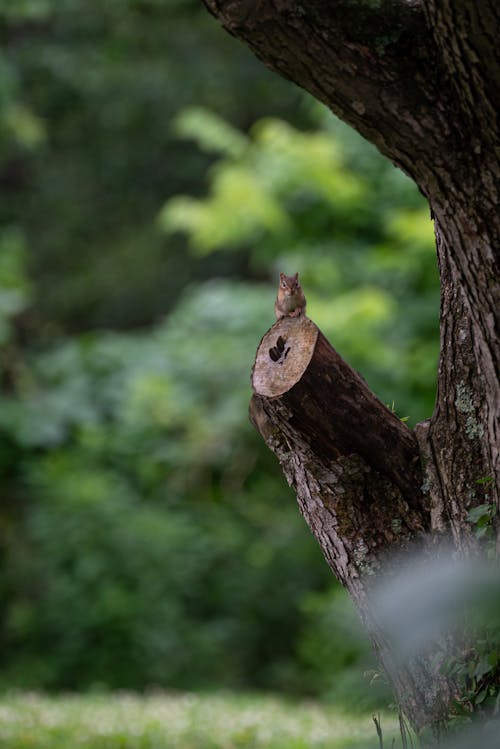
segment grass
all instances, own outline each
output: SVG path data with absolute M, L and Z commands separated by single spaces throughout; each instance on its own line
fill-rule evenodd
M 146 696 L 127 693 L 117 693 L 106 695 L 72 695 L 50 696 L 33 693 L 14 693 L 0 698 L 0 749 L 355 749 L 377 749 L 378 743 L 371 715 L 351 716 L 332 707 L 313 702 L 294 703 L 276 697 L 223 694 L 210 695 L 157 693 Z M 397 730 L 394 716 L 383 717 L 384 737 L 390 747 L 390 738 Z

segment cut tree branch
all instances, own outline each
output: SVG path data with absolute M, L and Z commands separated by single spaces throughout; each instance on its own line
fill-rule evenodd
M 413 541 L 418 534 L 429 527 L 429 517 L 421 490 L 422 477 L 416 438 L 401 420 L 377 399 L 361 376 L 343 360 L 310 319 L 287 317 L 277 322 L 264 337 L 258 350 L 252 375 L 253 396 L 250 409 L 250 418 L 278 457 L 288 477 L 301 495 L 305 496 L 300 477 L 310 473 L 315 465 L 315 483 L 321 474 L 322 525 L 326 517 L 341 528 L 343 552 L 355 563 L 356 549 L 366 546 L 368 556 L 378 557 L 386 546 Z M 307 479 L 307 493 L 311 492 L 311 479 Z M 342 570 L 335 569 L 336 574 L 343 580 Z

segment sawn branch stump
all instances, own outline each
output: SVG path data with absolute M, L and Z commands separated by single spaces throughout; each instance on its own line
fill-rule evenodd
M 258 411 L 264 411 L 275 427 L 292 437 L 303 440 L 317 457 L 327 465 L 331 461 L 354 458 L 398 488 L 408 503 L 417 507 L 421 499 L 419 476 L 418 448 L 414 434 L 371 391 L 363 378 L 344 361 L 313 322 L 307 317 L 284 317 L 265 334 L 258 348 L 252 375 L 253 396 L 250 412 L 259 431 Z

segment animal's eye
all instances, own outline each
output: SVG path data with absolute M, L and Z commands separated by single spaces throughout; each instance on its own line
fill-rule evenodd
M 284 289 L 286 289 L 287 285 L 286 286 L 286 282 L 282 281 L 284 282 L 281 282 L 281 287 Z

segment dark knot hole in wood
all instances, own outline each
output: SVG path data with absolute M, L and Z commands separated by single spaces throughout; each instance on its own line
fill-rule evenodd
M 290 350 L 290 346 L 286 347 L 286 340 L 280 335 L 277 340 L 275 345 L 269 349 L 269 355 L 273 362 L 277 363 L 282 364 L 286 358 Z

